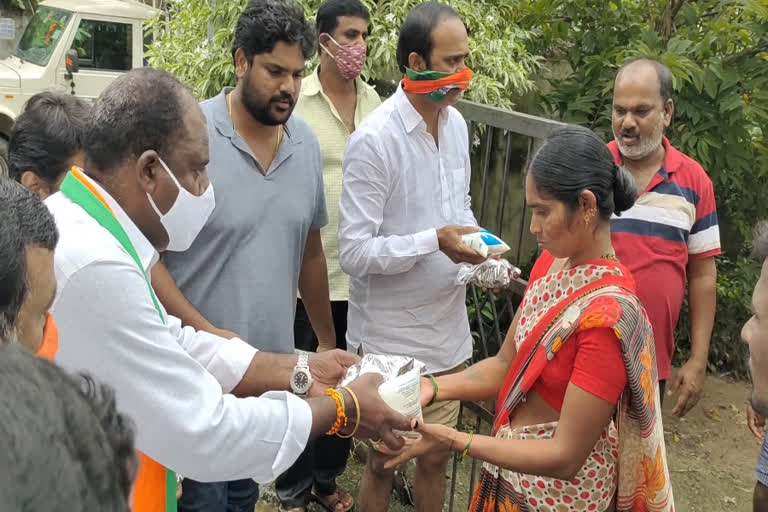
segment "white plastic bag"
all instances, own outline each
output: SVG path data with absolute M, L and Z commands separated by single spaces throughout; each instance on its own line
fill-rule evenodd
M 423 422 L 421 405 L 419 400 L 420 394 L 420 377 L 426 366 L 416 359 L 405 356 L 395 356 L 372 354 L 365 354 L 358 363 L 349 368 L 339 386 L 345 386 L 360 376 L 369 373 L 379 373 L 384 379 L 379 388 L 379 393 L 384 401 L 393 409 L 410 419 L 416 418 Z M 394 430 L 395 435 L 406 437 L 418 437 L 418 433 Z

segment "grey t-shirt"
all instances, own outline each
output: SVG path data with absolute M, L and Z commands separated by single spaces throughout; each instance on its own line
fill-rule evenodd
M 294 349 L 293 327 L 299 274 L 309 230 L 318 230 L 328 222 L 322 177 L 322 163 L 317 139 L 305 122 L 293 114 L 285 126 L 284 136 L 269 172 L 265 174 L 245 142 L 234 130 L 227 106 L 225 91 L 200 105 L 208 120 L 210 152 L 209 176 L 214 188 L 216 206 L 209 220 L 188 251 L 164 253 L 163 260 L 185 296 L 216 327 L 234 331 L 257 349 L 287 354 Z

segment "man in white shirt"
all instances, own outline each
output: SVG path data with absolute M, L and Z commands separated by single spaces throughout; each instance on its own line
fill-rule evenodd
M 413 8 L 402 28 L 397 51 L 399 67 L 406 77 L 394 94 L 360 124 L 351 138 L 345 151 L 343 188 L 340 203 L 339 246 L 341 268 L 351 276 L 347 340 L 350 350 L 412 356 L 426 363 L 428 373 L 457 371 L 471 356 L 472 344 L 465 304 L 465 287 L 456 285 L 457 262 L 480 263 L 484 258 L 461 242 L 461 235 L 477 230 L 469 198 L 470 168 L 468 133 L 465 121 L 454 106 L 471 75 L 464 62 L 469 53 L 466 28 L 451 7 L 431 1 Z M 415 487 L 416 509 L 421 512 L 442 510 L 447 456 L 426 456 L 418 460 Z M 360 492 L 359 505 L 361 512 L 385 511 L 390 500 L 393 472 L 382 469 L 383 457 L 371 451 Z M 442 407 L 426 407 L 424 420 L 455 426 L 458 416 L 458 401 Z
M 376 388 L 378 379 L 360 378 L 349 386 L 342 394 L 343 402 L 322 392 L 335 384 L 355 358 L 336 350 L 304 358 L 260 352 L 238 338 L 229 340 L 182 326 L 178 319 L 166 314 L 149 284 L 151 268 L 158 258 L 157 250 L 184 250 L 191 244 L 214 208 L 213 190 L 207 178 L 208 144 L 205 117 L 193 96 L 168 73 L 144 67 L 125 74 L 110 85 L 95 102 L 84 139 L 87 171 L 74 169 L 63 179 L 61 191 L 47 200 L 61 234 L 54 261 L 58 289 L 52 312 L 59 328 L 60 340 L 56 361 L 69 370 L 85 371 L 115 388 L 118 407 L 136 422 L 136 446 L 144 455 L 134 495 L 134 510 L 172 510 L 164 504 L 168 492 L 153 492 L 167 480 L 161 466 L 202 481 L 247 478 L 269 482 L 291 465 L 309 440 L 330 430 L 336 421 L 348 417 L 346 432 L 358 426 L 358 436 L 382 435 L 393 446 L 401 445 L 390 429 L 407 427 L 407 420 L 382 404 Z M 284 392 L 270 391 L 290 388 L 316 397 L 305 400 Z M 163 500 L 147 504 L 157 494 Z

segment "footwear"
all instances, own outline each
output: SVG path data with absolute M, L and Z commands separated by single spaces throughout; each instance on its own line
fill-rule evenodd
M 339 488 L 335 492 L 326 496 L 322 496 L 318 494 L 313 489 L 312 496 L 313 500 L 321 506 L 328 512 L 347 512 L 353 509 L 355 504 L 355 501 L 353 497 L 349 492 Z

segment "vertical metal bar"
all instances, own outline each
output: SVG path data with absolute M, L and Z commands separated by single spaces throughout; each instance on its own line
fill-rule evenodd
M 492 305 L 493 319 L 493 325 L 494 333 L 500 349 L 503 339 L 503 337 L 501 332 L 496 304 L 496 300 L 495 296 L 491 290 L 487 290 L 487 294 Z
M 486 124 L 486 138 L 484 151 L 483 164 L 482 194 L 481 199 L 481 212 L 479 222 L 481 226 L 485 223 L 487 204 L 488 176 L 490 167 L 490 163 L 493 144 L 494 127 Z
M 522 249 L 522 243 L 524 235 L 527 206 L 524 194 L 523 196 L 517 245 L 517 256 L 516 263 L 519 265 L 521 261 Z M 525 166 L 521 174 L 522 174 L 523 189 L 524 191 L 528 167 L 534 155 L 535 144 L 535 140 L 532 136 L 529 140 Z
M 498 212 L 496 233 L 500 236 L 502 236 L 503 226 L 503 222 L 507 193 L 507 183 L 510 171 L 512 147 L 512 132 L 508 131 L 507 130 L 505 138 L 505 153 L 503 171 L 502 177 L 501 194 Z
M 483 322 L 482 307 L 478 298 L 477 287 L 473 285 L 471 288 L 472 295 L 474 304 L 476 309 L 475 314 L 477 322 L 479 334 L 480 334 L 481 347 L 484 359 L 489 357 L 488 352 L 485 329 Z

